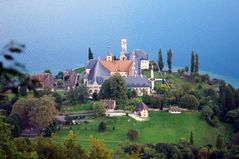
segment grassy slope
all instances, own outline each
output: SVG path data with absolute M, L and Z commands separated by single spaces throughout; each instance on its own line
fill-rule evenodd
M 131 128 L 138 130 L 140 137 L 134 142 L 139 143 L 156 143 L 160 142 L 177 143 L 182 138 L 189 139 L 190 131 L 193 131 L 195 143 L 198 146 L 202 146 L 210 143 L 211 144 L 215 145 L 216 137 L 218 133 L 226 134 L 228 138 L 228 136 L 231 132 L 231 127 L 225 124 L 221 124 L 219 128 L 214 128 L 208 125 L 205 121 L 200 119 L 200 113 L 196 112 L 192 113 L 186 113 L 179 115 L 172 115 L 166 112 L 150 112 L 150 120 L 143 122 L 137 122 L 131 118 L 125 117 L 121 117 L 117 118 L 117 122 L 112 122 L 114 120 L 112 118 L 107 120 L 106 118 L 101 119 L 93 122 L 89 124 L 81 124 L 78 126 L 73 126 L 73 130 L 77 133 L 77 141 L 84 147 L 89 148 L 89 136 L 93 136 L 105 142 L 108 148 L 115 149 L 118 144 L 123 143 L 127 141 L 126 132 Z M 53 139 L 57 142 L 62 142 L 66 136 L 69 130 L 69 126 L 68 128 L 63 128 L 59 131 Z M 99 122 L 103 120 L 108 121 L 108 128 L 107 132 L 103 133 L 98 133 L 97 130 Z M 111 130 L 114 125 L 117 130 Z M 109 123 L 110 120 L 112 123 Z

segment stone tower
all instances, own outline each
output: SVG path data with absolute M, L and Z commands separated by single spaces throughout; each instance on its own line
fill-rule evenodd
M 127 53 L 127 39 L 121 39 L 121 51 L 120 60 L 125 60 L 128 58 L 124 55 Z

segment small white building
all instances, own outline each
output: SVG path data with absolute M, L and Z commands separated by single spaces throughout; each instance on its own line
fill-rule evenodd
M 140 62 L 140 69 L 142 70 L 146 70 L 144 69 L 148 70 L 149 68 L 149 60 L 147 59 L 141 59 Z
M 169 109 L 169 113 L 172 114 L 181 114 L 182 112 L 181 108 L 180 108 L 177 106 L 171 106 Z
M 142 118 L 147 118 L 149 114 L 148 112 L 148 108 L 146 104 L 142 102 L 141 101 L 135 110 L 134 113 L 135 114 L 141 117 Z

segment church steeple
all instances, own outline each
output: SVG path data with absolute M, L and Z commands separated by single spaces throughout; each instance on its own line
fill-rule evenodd
M 127 39 L 121 39 L 121 51 L 120 60 L 127 60 L 127 58 L 125 54 L 127 53 Z

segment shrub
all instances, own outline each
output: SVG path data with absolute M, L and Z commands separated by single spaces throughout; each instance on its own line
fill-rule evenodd
M 137 130 L 129 129 L 127 135 L 129 140 L 133 141 L 133 140 L 137 139 L 139 134 L 138 134 Z
M 179 105 L 184 108 L 191 109 L 197 109 L 199 105 L 199 101 L 198 100 L 194 95 L 187 94 L 181 98 L 180 101 Z
M 95 110 L 97 118 L 98 117 L 100 117 L 105 115 L 105 110 L 104 103 L 102 101 L 98 101 L 94 103 L 93 108 Z
M 212 114 L 213 116 L 213 111 L 210 107 L 206 106 L 205 105 L 202 109 L 202 118 L 204 119 L 211 118 Z
M 212 121 L 214 127 L 219 127 L 219 120 L 217 116 L 213 116 Z
M 98 125 L 98 130 L 99 132 L 103 132 L 106 131 L 107 127 L 105 122 L 100 122 L 99 127 Z

